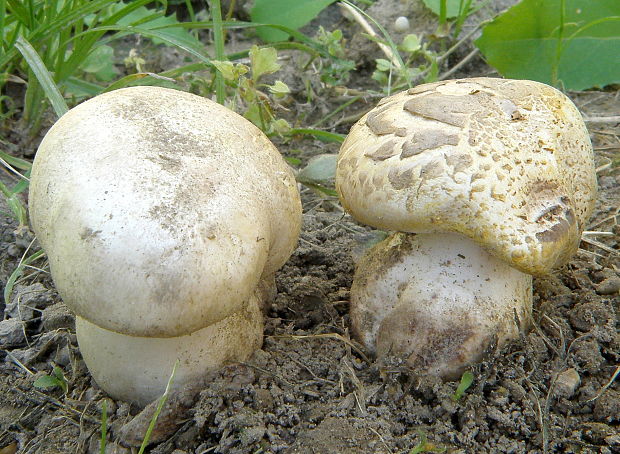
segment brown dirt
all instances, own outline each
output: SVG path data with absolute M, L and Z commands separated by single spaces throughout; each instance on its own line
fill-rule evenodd
M 458 401 L 453 397 L 458 383 L 425 378 L 416 371 L 375 365 L 349 336 L 348 299 L 355 262 L 378 235 L 343 213 L 336 200 L 325 198 L 303 187 L 304 225 L 298 248 L 277 277 L 278 295 L 267 311 L 264 346 L 245 364 L 231 365 L 169 398 L 152 438 L 151 453 L 395 453 L 428 452 L 475 453 L 620 453 L 620 335 L 618 331 L 620 307 L 620 168 L 620 123 L 592 122 L 588 124 L 596 152 L 600 192 L 597 208 L 588 230 L 599 232 L 585 235 L 579 252 L 569 264 L 549 278 L 535 280 L 534 327 L 529 333 L 473 368 L 474 383 Z M 107 453 L 135 453 L 153 413 L 152 405 L 143 411 L 109 399 L 91 379 L 77 348 L 73 318 L 56 293 L 42 260 L 21 278 L 14 289 L 11 306 L 0 305 L 5 314 L 0 328 L 0 454 L 19 448 L 19 453 L 98 453 L 103 402 L 107 407 L 109 429 Z M 31 236 L 16 225 L 3 205 L 0 215 L 0 280 L 4 286 L 31 242 Z M 620 91 L 570 94 L 587 117 L 618 115 Z M 32 387 L 37 378 L 50 372 L 55 365 L 62 369 L 70 389 L 65 396 L 59 388 L 43 391 Z M 283 151 L 302 148 L 304 157 L 338 148 L 309 140 L 280 145 Z M 24 148 L 23 131 L 16 127 L 4 134 L 9 142 Z M 15 154 L 31 155 L 36 141 Z

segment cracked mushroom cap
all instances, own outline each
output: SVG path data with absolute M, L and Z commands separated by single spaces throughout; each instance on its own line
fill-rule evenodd
M 453 232 L 465 235 L 521 271 L 532 274 L 544 274 L 565 263 L 577 249 L 581 233 L 593 209 L 596 196 L 596 180 L 592 148 L 587 130 L 579 112 L 567 97 L 552 87 L 533 81 L 486 78 L 470 78 L 422 85 L 386 98 L 354 125 L 341 148 L 337 167 L 336 186 L 345 209 L 361 222 L 383 229 L 417 233 Z
M 136 337 L 171 337 L 189 334 L 219 321 L 243 309 L 264 276 L 270 276 L 285 263 L 295 247 L 301 223 L 301 204 L 294 176 L 275 147 L 260 130 L 239 115 L 214 102 L 185 92 L 157 87 L 132 87 L 100 95 L 70 110 L 50 129 L 39 147 L 33 166 L 30 189 L 30 213 L 34 231 L 49 258 L 51 271 L 61 296 L 77 315 L 102 328 Z

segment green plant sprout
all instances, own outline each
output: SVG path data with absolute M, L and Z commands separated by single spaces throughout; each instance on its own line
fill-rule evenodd
M 472 14 L 487 4 L 489 0 L 474 3 L 473 0 L 423 0 L 425 5 L 438 16 L 438 27 L 436 32 L 425 37 L 414 34 L 407 34 L 398 46 L 394 47 L 391 39 L 381 39 L 377 37 L 367 36 L 371 40 L 390 46 L 405 63 L 398 65 L 386 59 L 376 59 L 376 69 L 372 76 L 382 86 L 384 91 L 388 94 L 394 91 L 400 90 L 419 82 L 432 82 L 438 79 L 440 62 L 446 58 L 447 54 L 435 48 L 445 49 L 447 40 L 453 41 L 460 35 L 464 21 Z M 385 37 L 387 31 L 381 30 Z
M 414 34 L 408 34 L 403 39 L 397 49 L 405 55 L 404 66 L 397 68 L 388 60 L 384 59 L 376 59 L 376 69 L 372 76 L 384 89 L 387 92 L 404 88 L 410 84 L 416 77 L 423 76 L 423 82 L 431 82 L 436 80 L 438 73 L 438 54 L 434 51 L 430 49 L 428 41 L 422 41 L 422 38 Z
M 169 395 L 179 363 L 178 359 L 175 363 L 164 392 L 159 399 L 158 404 L 152 417 L 138 452 L 138 454 L 143 454 L 149 442 L 151 434 L 154 429 L 161 412 Z M 107 401 L 103 399 L 102 406 L 100 448 L 100 454 L 105 454 L 107 445 L 107 429 L 108 425 L 107 416 Z
M 410 450 L 408 454 L 433 453 L 441 453 L 446 451 L 446 447 L 438 447 L 433 443 L 428 441 L 425 433 L 421 431 L 417 431 L 420 438 L 420 442 L 416 446 Z
M 329 86 L 343 85 L 347 83 L 350 77 L 351 71 L 355 70 L 355 64 L 353 61 L 346 59 L 346 55 L 343 43 L 343 34 L 341 30 L 327 31 L 320 25 L 315 37 L 316 41 L 325 47 L 332 58 L 319 60 L 319 71 L 321 75 L 320 80 Z
M 277 99 L 284 97 L 290 93 L 289 87 L 283 81 L 277 80 L 271 85 L 259 83 L 262 77 L 277 72 L 281 67 L 277 60 L 277 50 L 271 47 L 261 48 L 255 45 L 249 50 L 250 66 L 240 63 L 212 60 L 212 64 L 223 77 L 227 86 L 231 88 L 228 100 L 228 106 L 234 110 L 240 110 L 245 117 L 269 135 L 282 135 L 288 132 L 291 128 L 288 122 L 283 119 L 277 119 L 272 106 L 277 103 Z
M 68 392 L 68 383 L 65 377 L 61 368 L 55 365 L 51 375 L 45 375 L 38 378 L 33 384 L 34 388 L 46 390 L 52 389 L 57 387 L 61 389 L 65 396 Z
M 470 371 L 465 371 L 462 375 L 460 382 L 451 399 L 456 402 L 460 400 L 464 395 L 466 391 L 470 388 L 473 383 L 474 379 L 474 374 Z

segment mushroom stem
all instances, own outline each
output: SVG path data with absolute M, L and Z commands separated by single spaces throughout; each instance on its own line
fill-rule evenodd
M 532 303 L 532 278 L 491 255 L 471 240 L 461 235 L 448 233 L 418 234 L 396 233 L 374 247 L 359 263 L 351 292 L 351 318 L 355 335 L 384 362 L 395 358 L 417 371 L 452 379 L 458 377 L 466 367 L 478 361 L 486 351 L 517 337 L 529 325 Z
M 187 335 L 165 338 L 129 336 L 102 328 L 76 315 L 76 332 L 81 353 L 88 368 L 97 384 L 115 398 L 134 403 L 141 407 L 146 405 L 162 395 L 177 359 L 179 363 L 174 379 L 174 388 L 178 389 L 228 362 L 245 361 L 262 344 L 263 320 L 257 291 L 249 300 L 242 310 L 238 311 L 218 322 Z

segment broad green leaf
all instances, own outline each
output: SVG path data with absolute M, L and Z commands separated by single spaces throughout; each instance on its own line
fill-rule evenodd
M 114 50 L 111 46 L 103 45 L 94 49 L 83 62 L 81 66 L 82 70 L 88 73 L 94 74 L 98 80 L 107 82 L 112 80 L 117 76 L 117 71 L 114 65 Z
M 250 13 L 252 21 L 258 23 L 282 25 L 293 29 L 297 29 L 305 25 L 318 15 L 322 10 L 336 0 L 255 0 L 254 5 Z M 283 31 L 270 28 L 257 28 L 257 35 L 266 42 L 274 42 L 286 40 L 289 35 Z
M 620 82 L 620 0 L 523 0 L 484 28 L 482 36 L 475 42 L 489 63 L 505 77 L 536 80 L 566 89 L 577 90 L 603 86 Z M 562 16 L 562 3 L 566 5 Z
M 447 10 L 446 18 L 453 18 L 458 16 L 461 7 L 461 3 L 465 3 L 465 0 L 446 0 L 446 12 Z M 438 16 L 440 15 L 440 0 L 423 0 L 423 2 L 432 12 Z

